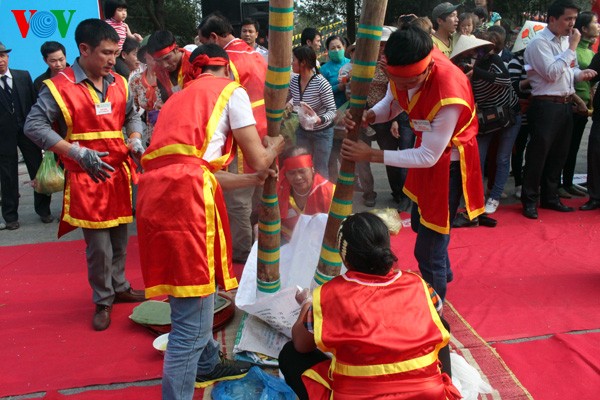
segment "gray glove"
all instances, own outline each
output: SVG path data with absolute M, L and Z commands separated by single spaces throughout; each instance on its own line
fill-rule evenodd
M 76 141 L 72 145 L 68 153 L 68 157 L 76 161 L 83 170 L 91 177 L 94 182 L 98 183 L 107 179 L 110 178 L 110 173 L 106 171 L 115 172 L 114 168 L 101 160 L 101 157 L 105 157 L 110 153 L 106 152 L 100 152 L 80 146 Z
M 141 158 L 145 150 L 143 146 L 140 138 L 129 138 L 127 141 L 127 145 L 129 149 L 131 155 L 138 167 L 138 173 L 141 169 Z
M 144 152 L 144 148 L 142 144 L 142 142 L 140 138 L 129 138 L 128 141 L 128 147 L 133 156 L 138 157 L 139 159 Z

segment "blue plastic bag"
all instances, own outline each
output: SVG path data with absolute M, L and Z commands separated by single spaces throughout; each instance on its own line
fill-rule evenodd
M 212 391 L 212 400 L 295 400 L 296 396 L 292 389 L 282 380 L 263 371 L 258 366 L 253 366 L 245 377 L 239 380 L 225 381 L 217 384 Z

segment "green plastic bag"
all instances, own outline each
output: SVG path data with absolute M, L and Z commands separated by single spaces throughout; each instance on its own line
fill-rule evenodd
M 299 121 L 297 113 L 289 112 L 285 111 L 284 114 L 283 119 L 281 124 L 280 133 L 285 139 L 286 147 L 295 145 L 296 141 L 296 131 L 299 126 Z
M 34 190 L 39 193 L 49 195 L 53 193 L 63 191 L 65 182 L 63 169 L 58 164 L 54 156 L 54 153 L 50 151 L 45 151 L 40 167 L 37 172 L 34 184 Z

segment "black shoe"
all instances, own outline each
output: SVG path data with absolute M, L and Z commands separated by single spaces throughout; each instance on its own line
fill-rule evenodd
M 578 208 L 583 211 L 588 211 L 595 210 L 599 208 L 600 208 L 600 200 L 590 199 L 583 205 Z
M 525 217 L 531 219 L 536 219 L 538 218 L 538 214 L 537 209 L 535 206 L 524 206 L 522 212 Z
M 545 203 L 541 203 L 540 207 L 544 209 L 548 209 L 560 212 L 570 212 L 574 211 L 574 208 L 564 205 L 559 201 L 557 202 Z
M 566 192 L 574 196 L 579 197 L 583 197 L 587 196 L 587 193 L 579 189 L 573 185 L 569 186 L 565 186 L 564 189 Z
M 476 227 L 479 225 L 479 221 L 477 217 L 472 220 L 470 220 L 466 212 L 461 212 L 456 215 L 452 225 L 453 228 L 470 227 Z
M 20 228 L 20 223 L 17 221 L 13 221 L 11 222 L 6 222 L 6 228 L 4 229 L 11 230 L 15 230 Z
M 483 215 L 483 214 L 478 217 L 479 223 L 480 226 L 491 227 L 496 227 L 497 223 L 497 220 L 486 215 Z
M 42 222 L 46 224 L 54 221 L 54 217 L 52 215 L 49 215 L 45 216 L 41 216 L 40 218 Z
M 209 374 L 201 375 L 197 375 L 195 386 L 197 388 L 204 388 L 211 385 L 216 382 L 221 381 L 238 379 L 244 377 L 252 366 L 250 362 L 237 361 L 225 359 L 221 353 L 221 360 Z

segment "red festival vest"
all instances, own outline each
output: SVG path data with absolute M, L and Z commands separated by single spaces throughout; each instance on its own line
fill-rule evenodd
M 278 195 L 281 220 L 281 225 L 282 233 L 288 241 L 291 237 L 300 215 L 313 215 L 319 213 L 328 213 L 329 211 L 335 188 L 334 184 L 327 180 L 317 173 L 315 173 L 311 190 L 308 196 L 304 210 L 299 210 L 296 205 L 291 203 L 291 187 L 287 179 L 281 180 L 278 186 Z M 288 212 L 290 207 L 294 208 L 296 215 L 287 219 Z
M 212 172 L 222 169 L 230 158 L 233 147 L 232 134 L 228 135 L 221 157 L 209 162 L 202 159 L 211 140 L 219 120 L 232 94 L 240 85 L 225 78 L 218 78 L 211 75 L 203 75 L 190 84 L 181 92 L 175 93 L 164 106 L 154 129 L 152 141 L 141 161 L 146 172 L 140 177 L 136 218 L 139 238 L 140 258 L 147 296 L 151 297 L 166 294 L 178 297 L 191 297 L 206 296 L 214 293 L 217 282 L 225 291 L 238 287 L 231 263 L 231 245 L 230 230 L 222 190 Z
M 191 79 L 191 65 L 189 61 L 191 54 L 192 53 L 184 49 L 179 48 L 175 51 L 178 51 L 182 53 L 181 63 L 178 71 L 177 72 L 177 85 L 181 91 L 185 86 Z M 170 76 L 168 71 L 162 68 L 156 67 L 156 77 L 157 79 L 165 89 L 167 93 L 167 98 L 170 98 L 174 92 L 173 91 L 174 86 L 170 79 Z M 168 99 L 164 99 L 165 102 Z
M 476 138 L 478 127 L 474 99 L 469 80 L 443 53 L 434 47 L 432 51 L 434 64 L 428 78 L 414 95 L 409 104 L 407 91 L 398 91 L 391 80 L 390 84 L 394 97 L 408 114 L 416 137 L 415 148 L 421 146 L 422 132 L 414 130 L 413 120 L 426 120 L 431 122 L 442 107 L 449 105 L 461 105 L 461 112 L 449 145 L 448 145 L 435 165 L 429 168 L 409 168 L 404 191 L 418 205 L 421 216 L 421 223 L 433 230 L 443 234 L 448 234 L 450 229 L 448 205 L 449 197 L 449 173 L 451 149 L 452 144 L 459 150 L 462 179 L 462 187 L 467 211 L 471 219 L 484 212 L 484 196 L 478 149 Z
M 423 394 L 443 394 L 445 385 L 439 368 L 438 351 L 449 342 L 449 337 L 432 302 L 426 283 L 414 273 L 392 270 L 385 276 L 377 276 L 351 271 L 337 277 L 317 288 L 313 292 L 314 338 L 319 349 L 333 354 L 333 359 L 322 362 L 304 373 L 303 380 L 311 399 L 325 399 L 333 391 L 333 398 L 348 399 L 378 398 L 394 394 L 400 395 L 395 399 L 408 392 L 422 392 L 417 398 L 427 399 L 444 397 L 428 397 Z
M 128 90 L 127 81 L 122 76 L 115 74 L 113 82 L 108 87 L 104 101 L 111 103 L 111 113 L 97 116 L 95 104 L 100 103 L 99 96 L 91 85 L 84 81 L 76 85 L 73 70 L 69 67 L 51 79 L 44 81 L 61 110 L 67 127 L 65 140 L 71 143 L 77 142 L 83 147 L 103 152 L 107 151 L 109 155 L 101 159 L 116 169 L 105 182 L 95 183 L 91 178 L 75 161 L 61 156 L 66 172 L 66 176 L 62 215 L 58 234 L 58 238 L 77 227 L 93 229 L 104 229 L 132 222 L 131 174 L 132 170 L 122 130 L 125 121 Z
M 230 60 L 230 68 L 233 74 L 235 81 L 239 83 L 246 89 L 252 105 L 253 114 L 256 121 L 256 128 L 261 139 L 267 135 L 267 126 L 266 111 L 264 97 L 264 91 L 267 69 L 267 65 L 264 58 L 258 52 L 253 49 L 245 42 L 236 38 L 228 44 L 225 48 Z M 243 157 L 241 151 L 238 149 L 238 173 L 249 172 L 253 170 L 245 163 L 239 162 Z

